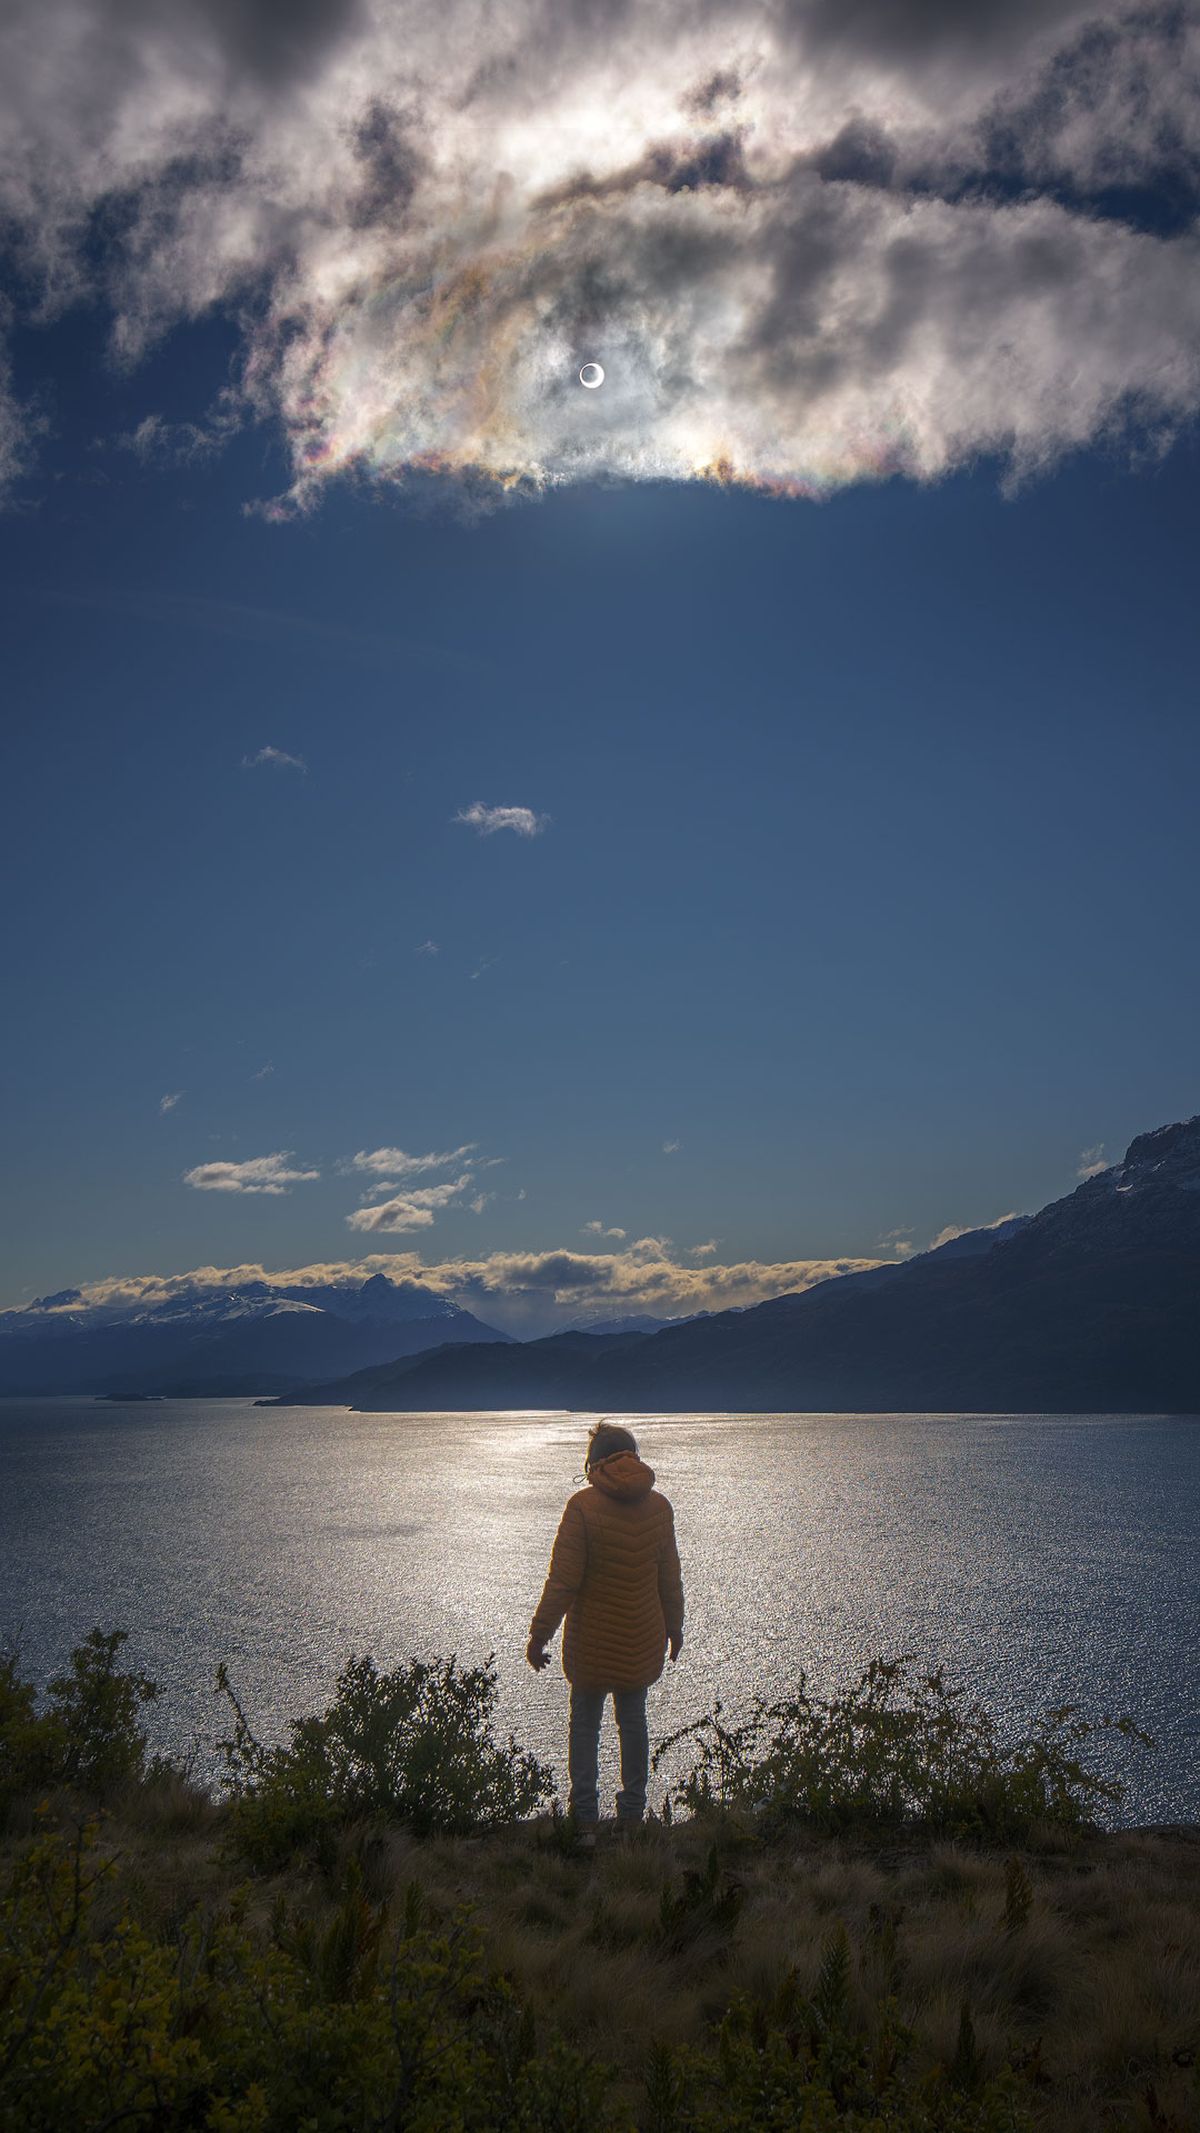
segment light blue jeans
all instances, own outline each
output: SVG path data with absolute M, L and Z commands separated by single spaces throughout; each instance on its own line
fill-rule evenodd
M 595 1824 L 599 1818 L 598 1783 L 598 1755 L 600 1730 L 608 1691 L 582 1689 L 572 1685 L 570 1703 L 569 1758 L 570 1808 L 579 1824 Z M 616 1800 L 618 1819 L 623 1822 L 640 1822 L 645 1814 L 649 1759 L 646 1688 L 612 1693 L 620 1744 L 621 1789 Z

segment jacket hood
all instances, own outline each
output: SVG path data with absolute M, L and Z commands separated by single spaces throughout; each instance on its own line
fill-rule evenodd
M 633 1501 L 644 1497 L 654 1488 L 655 1472 L 633 1452 L 623 1451 L 612 1455 L 591 1469 L 588 1475 L 589 1483 L 606 1495 L 620 1500 Z

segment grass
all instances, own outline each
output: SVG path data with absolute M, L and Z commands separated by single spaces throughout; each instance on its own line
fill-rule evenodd
M 832 1837 L 754 1839 L 702 1816 L 691 1822 L 652 1823 L 634 1840 L 603 1836 L 594 1857 L 576 1856 L 556 1819 L 475 1839 L 411 1836 L 366 1825 L 343 1830 L 325 1870 L 292 1866 L 248 1883 L 249 1916 L 266 1925 L 282 1899 L 323 1929 L 333 1920 L 348 1876 L 360 1874 L 369 1897 L 398 1916 L 416 1887 L 429 1917 L 446 1921 L 468 1905 L 482 1930 L 485 1959 L 568 2044 L 614 2069 L 613 2101 L 647 2127 L 647 2074 L 656 2053 L 702 2049 L 733 2001 L 767 2009 L 790 1977 L 803 1998 L 813 1995 L 831 1937 L 844 1927 L 849 1949 L 848 2003 L 854 2025 L 869 2033 L 889 1999 L 912 2032 L 916 2072 L 953 2066 L 966 2005 L 981 2077 L 1015 2066 L 1029 2124 L 1058 2133 L 1186 2133 L 1200 2125 L 1200 1832 L 1105 1833 L 1000 1856 L 945 1841 L 888 1852 Z M 101 1829 L 101 1848 L 119 1867 L 97 1923 L 102 1933 L 125 1902 L 152 1935 L 168 1942 L 189 1916 L 218 1908 L 246 1878 L 229 1851 L 230 1812 L 180 1782 L 115 1799 Z M 1023 1918 L 1011 1903 L 1014 1858 L 1029 1893 Z M 716 1885 L 684 1911 L 689 1875 L 702 1892 L 716 1856 Z M 25 1839 L 14 1829 L 4 1845 L 6 1868 Z

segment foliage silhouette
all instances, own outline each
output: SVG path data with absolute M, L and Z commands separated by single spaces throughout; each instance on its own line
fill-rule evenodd
M 502 1743 L 495 1736 L 493 1717 L 499 1689 L 492 1655 L 482 1666 L 463 1669 L 454 1658 L 419 1660 L 383 1673 L 370 1657 L 352 1658 L 338 1677 L 333 1702 L 323 1714 L 292 1721 L 290 1743 L 266 1748 L 255 1738 L 223 1665 L 216 1686 L 233 1707 L 234 1732 L 220 1744 L 232 1799 L 234 1840 L 250 1863 L 267 1868 L 308 1847 L 327 1859 L 335 1832 L 349 1823 L 373 1818 L 402 1824 L 418 1836 L 476 1834 L 530 1818 L 553 1794 L 553 1773 L 511 1738 Z
M 827 1699 L 811 1696 L 803 1674 L 792 1696 L 772 1702 L 756 1698 L 747 1717 L 731 1723 L 721 1703 L 659 1744 L 652 1759 L 655 1769 L 684 1744 L 691 1744 L 695 1760 L 672 1790 L 676 1805 L 691 1813 L 725 1809 L 750 1811 L 768 1826 L 800 1821 L 826 1832 L 917 1825 L 928 1831 L 992 1841 L 1016 1841 L 1040 1825 L 1074 1833 L 1093 1827 L 1095 1806 L 1121 1800 L 1125 1785 L 1089 1769 L 1078 1752 L 1085 1740 L 1109 1730 L 1151 1748 L 1154 1743 L 1127 1718 L 1088 1720 L 1072 1704 L 1053 1708 L 1016 1744 L 1002 1745 L 991 1712 L 947 1681 L 943 1670 L 917 1671 L 913 1654 L 873 1661 L 844 1695 Z
M 142 1673 L 122 1671 L 117 1662 L 128 1633 L 118 1629 L 106 1632 L 97 1627 L 71 1652 L 68 1671 L 50 1680 L 46 1707 L 39 1712 L 34 1686 L 21 1677 L 19 1651 L 13 1644 L 0 1651 L 0 1821 L 18 1798 L 35 1790 L 65 1785 L 96 1796 L 117 1784 L 157 1774 L 162 1765 L 147 1762 L 147 1736 L 139 1724 L 139 1710 L 158 1696 L 157 1686 Z

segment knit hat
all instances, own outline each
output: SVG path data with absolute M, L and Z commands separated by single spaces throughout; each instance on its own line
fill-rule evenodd
M 602 1421 L 594 1425 L 589 1437 L 585 1464 L 589 1470 L 617 1453 L 630 1452 L 637 1455 L 637 1444 L 631 1432 L 617 1425 Z

